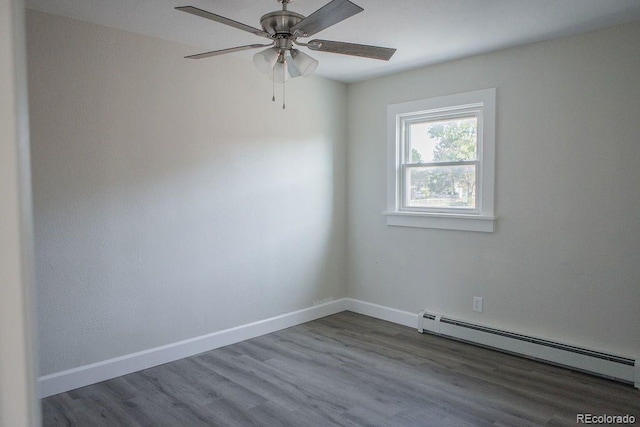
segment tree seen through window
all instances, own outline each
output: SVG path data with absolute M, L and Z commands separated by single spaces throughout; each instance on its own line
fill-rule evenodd
M 411 124 L 410 139 L 409 146 L 411 167 L 407 169 L 407 180 L 410 187 L 410 197 L 407 204 L 415 207 L 476 208 L 477 121 L 475 117 L 416 123 Z

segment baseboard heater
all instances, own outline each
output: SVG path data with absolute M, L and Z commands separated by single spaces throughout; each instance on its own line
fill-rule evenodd
M 432 333 L 511 353 L 590 373 L 631 384 L 640 389 L 640 360 L 579 347 L 543 339 L 454 319 L 438 314 L 423 311 L 419 313 L 418 331 L 422 333 Z

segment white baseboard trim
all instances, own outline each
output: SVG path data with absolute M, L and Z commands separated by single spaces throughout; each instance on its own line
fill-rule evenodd
M 287 328 L 347 310 L 347 305 L 355 304 L 345 298 L 340 299 L 271 318 L 166 345 L 83 366 L 52 374 L 39 377 L 38 382 L 39 397 L 42 398 L 100 382 L 184 358 Z
M 39 397 L 42 398 L 111 379 L 145 369 L 160 365 L 253 338 L 345 311 L 349 311 L 417 329 L 422 327 L 421 316 L 417 313 L 412 313 L 351 298 L 342 298 L 286 314 L 166 345 L 44 376 L 38 378 Z M 636 388 L 640 388 L 640 360 L 636 360 L 635 367 L 634 384 Z
M 345 298 L 346 310 L 383 320 L 402 325 L 417 329 L 419 325 L 417 313 L 412 313 L 384 306 L 363 301 L 350 298 Z

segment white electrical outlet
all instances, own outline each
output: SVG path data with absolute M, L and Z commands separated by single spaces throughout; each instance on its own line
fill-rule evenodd
M 481 297 L 473 297 L 473 310 L 477 312 L 482 312 L 483 310 L 483 298 Z

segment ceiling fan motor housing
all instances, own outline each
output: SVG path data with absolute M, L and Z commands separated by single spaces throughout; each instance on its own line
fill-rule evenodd
M 269 13 L 262 16 L 260 22 L 264 31 L 273 36 L 278 36 L 291 37 L 292 35 L 290 29 L 304 18 L 306 16 L 286 10 L 282 10 Z

